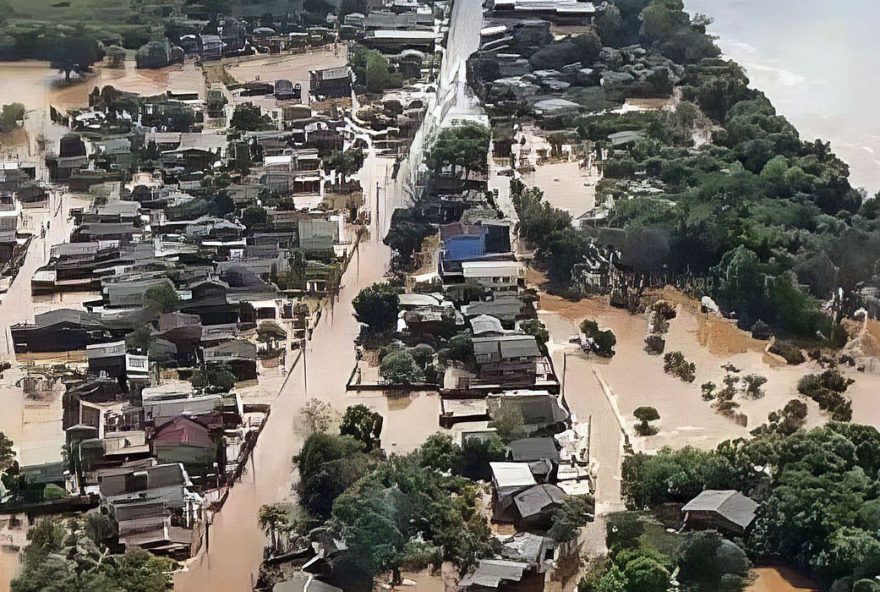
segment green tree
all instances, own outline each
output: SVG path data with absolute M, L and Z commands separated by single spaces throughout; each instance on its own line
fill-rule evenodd
M 344 436 L 350 436 L 363 443 L 366 451 L 378 448 L 381 442 L 380 438 L 383 425 L 383 418 L 381 414 L 371 410 L 363 404 L 358 404 L 347 408 L 343 417 L 339 433 Z
M 83 74 L 91 71 L 91 67 L 99 58 L 99 51 L 97 43 L 94 39 L 88 37 L 85 32 L 80 31 L 73 36 L 61 37 L 54 41 L 51 48 L 50 67 L 56 69 L 65 74 L 65 79 L 69 82 L 71 73 Z
M 505 442 L 509 442 L 516 439 L 524 437 L 526 433 L 524 426 L 524 418 L 520 407 L 514 403 L 501 399 L 497 403 L 490 411 L 491 420 L 489 423 L 489 427 L 495 428 L 497 435 Z
M 626 563 L 622 571 L 627 583 L 626 592 L 666 592 L 669 587 L 671 575 L 667 568 L 655 559 L 647 556 L 637 556 Z
M 707 531 L 687 535 L 678 552 L 678 564 L 680 568 L 679 580 L 694 592 L 713 592 L 719 590 L 726 592 L 737 592 L 743 590 L 746 586 L 751 565 L 744 551 L 734 543 L 723 538 L 716 532 Z
M 385 381 L 389 384 L 396 385 L 406 385 L 423 382 L 425 381 L 425 375 L 423 371 L 419 366 L 410 351 L 404 350 L 399 350 L 387 354 L 382 360 L 380 364 L 380 374 Z
M 566 498 L 561 508 L 555 511 L 552 520 L 551 528 L 547 532 L 548 536 L 558 542 L 562 543 L 574 540 L 578 535 L 579 529 L 595 519 L 595 501 L 592 495 L 574 495 Z
M 534 336 L 538 345 L 540 350 L 546 355 L 547 353 L 547 344 L 550 338 L 550 333 L 539 319 L 529 319 L 520 323 L 520 328 L 525 334 Z
M 424 467 L 443 472 L 451 472 L 460 465 L 462 457 L 462 450 L 460 446 L 453 441 L 452 436 L 446 433 L 438 432 L 428 437 L 419 450 L 420 463 Z
M 202 389 L 208 392 L 228 392 L 234 387 L 236 380 L 235 374 L 224 364 L 209 364 L 203 369 L 199 369 L 194 372 L 191 378 L 191 382 L 194 387 L 198 389 Z
M 322 520 L 329 519 L 335 499 L 373 469 L 376 463 L 376 457 L 363 453 L 364 447 L 362 442 L 353 438 L 317 432 L 310 435 L 306 440 L 299 455 L 294 459 L 301 475 L 297 490 L 300 506 L 310 515 Z
M 262 114 L 260 107 L 248 103 L 236 106 L 230 122 L 231 126 L 240 131 L 257 131 L 269 129 L 273 128 L 273 123 L 269 117 Z
M 439 351 L 439 357 L 442 363 L 447 363 L 451 361 L 456 361 L 464 363 L 469 363 L 473 361 L 474 355 L 472 336 L 469 331 L 458 333 L 450 338 L 446 343 L 445 347 Z
M 469 437 L 464 439 L 461 452 L 461 458 L 455 472 L 471 480 L 489 480 L 491 476 L 490 462 L 503 462 L 506 457 L 506 447 L 502 439 L 496 434 L 486 437 Z
M 366 57 L 366 65 L 365 72 L 367 89 L 373 93 L 379 93 L 392 86 L 394 78 L 391 73 L 388 60 L 380 53 L 376 51 L 369 51 Z
M 360 291 L 358 295 L 353 299 L 352 304 L 355 311 L 355 316 L 359 322 L 368 326 L 371 331 L 378 333 L 394 329 L 397 321 L 399 305 L 399 299 L 397 290 L 387 283 L 377 283 Z
M 2 432 L 0 432 L 0 473 L 9 470 L 15 462 L 15 457 L 14 444 L 12 440 Z
M 654 407 L 644 406 L 640 406 L 633 411 L 633 416 L 641 422 L 636 426 L 636 430 L 639 435 L 648 436 L 656 434 L 658 430 L 655 426 L 650 425 L 650 421 L 655 421 L 660 419 L 660 416 L 658 412 Z
M 277 552 L 280 548 L 280 544 L 279 534 L 289 526 L 291 519 L 293 509 L 289 504 L 281 503 L 263 505 L 260 509 L 258 517 L 258 524 L 270 541 L 270 547 L 273 552 Z
M 451 168 L 452 174 L 458 179 L 458 169 L 463 169 L 465 179 L 472 172 L 486 172 L 488 168 L 488 152 L 491 135 L 490 130 L 485 126 L 471 122 L 446 128 L 442 130 L 427 156 L 426 160 L 429 167 L 438 173 L 447 167 Z
M 351 149 L 346 151 L 334 151 L 324 160 L 324 167 L 327 172 L 335 171 L 341 175 L 343 183 L 351 176 L 355 174 L 362 168 L 365 158 L 364 152 L 359 149 Z
M 264 226 L 268 220 L 268 213 L 265 208 L 258 206 L 250 206 L 243 211 L 241 221 L 248 229 Z
M 166 282 L 148 288 L 144 294 L 144 307 L 147 309 L 156 313 L 169 313 L 175 310 L 179 301 L 179 297 L 173 286 Z
M 18 122 L 23 120 L 25 116 L 25 108 L 23 104 L 19 103 L 10 103 L 12 104 L 3 105 L 2 110 L 0 110 L 0 133 L 7 133 L 18 127 Z

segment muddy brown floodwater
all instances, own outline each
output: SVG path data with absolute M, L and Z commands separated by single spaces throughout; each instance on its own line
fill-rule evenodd
M 589 299 L 574 303 L 542 294 L 539 313 L 551 334 L 554 363 L 559 373 L 565 372 L 566 398 L 575 413 L 582 418 L 592 417 L 592 452 L 598 463 L 597 500 L 605 510 L 620 506 L 621 433 L 619 419 L 623 421 L 636 450 L 653 451 L 665 446 L 680 447 L 687 445 L 708 449 L 727 439 L 749 436 L 749 431 L 765 422 L 769 413 L 783 407 L 788 400 L 799 397 L 795 386 L 802 375 L 823 370 L 817 364 L 807 363 L 797 366 L 788 366 L 764 352 L 765 342 L 754 340 L 727 321 L 700 314 L 689 300 L 681 297 L 677 304 L 678 316 L 670 322 L 666 351 L 681 351 L 687 360 L 696 363 L 696 378 L 693 383 L 686 383 L 664 373 L 662 356 L 650 356 L 642 348 L 647 326 L 646 315 L 634 315 L 607 305 L 607 299 Z M 700 385 L 710 380 L 719 386 L 725 373 L 720 366 L 729 362 L 740 369 L 739 375 L 758 374 L 767 378 L 762 398 L 752 399 L 737 395 L 739 410 L 748 417 L 748 426 L 742 426 L 719 414 L 701 398 Z M 617 338 L 616 355 L 610 360 L 585 355 L 566 343 L 581 321 L 587 317 L 596 319 L 601 327 L 612 329 Z M 880 375 L 846 371 L 856 381 L 848 393 L 853 401 L 853 422 L 880 426 L 880 412 L 876 403 L 880 385 Z M 659 434 L 647 438 L 633 436 L 635 407 L 652 405 L 660 413 Z M 828 420 L 813 401 L 807 401 L 809 411 L 807 427 L 820 425 Z M 604 380 L 609 390 L 607 397 L 599 379 Z
M 299 421 L 301 408 L 311 398 L 318 398 L 329 403 L 341 413 L 347 406 L 363 402 L 386 416 L 383 445 L 387 450 L 405 452 L 417 447 L 426 435 L 436 431 L 440 403 L 436 396 L 419 394 L 397 399 L 378 396 L 359 396 L 347 393 L 345 386 L 355 362 L 354 340 L 361 328 L 352 315 L 351 302 L 360 290 L 382 279 L 390 262 L 390 250 L 377 238 L 385 234 L 387 220 L 374 218 L 371 222 L 371 238 L 363 240 L 343 277 L 341 290 L 332 308 L 327 305 L 303 357 L 289 375 L 272 407 L 270 416 L 254 450 L 253 459 L 241 480 L 234 485 L 221 511 L 215 514 L 210 528 L 208 549 L 191 560 L 185 570 L 175 575 L 175 591 L 240 592 L 250 590 L 257 576 L 266 539 L 256 522 L 261 505 L 291 499 L 295 479 L 292 458 L 299 451 L 304 437 Z M 385 171 L 394 161 L 370 156 L 361 172 L 367 187 L 372 187 L 374 178 L 385 177 Z M 383 195 L 386 205 L 393 202 L 400 187 L 388 182 Z M 367 199 L 377 199 L 371 191 Z
M 126 61 L 123 69 L 106 68 L 102 63 L 94 66 L 94 72 L 81 79 L 74 76 L 70 82 L 65 82 L 64 77 L 45 62 L 29 61 L 0 62 L 0 105 L 15 102 L 24 104 L 28 113 L 25 123 L 27 134 L 7 135 L 0 137 L 0 156 L 13 156 L 24 159 L 37 156 L 36 137 L 41 134 L 57 149 L 57 142 L 68 129 L 53 124 L 49 118 L 49 106 L 64 110 L 88 106 L 88 94 L 96 87 L 111 85 L 120 90 L 137 93 L 147 96 L 165 93 L 168 89 L 197 91 L 203 97 L 206 88 L 201 70 L 192 62 L 154 70 L 138 70 L 133 61 Z

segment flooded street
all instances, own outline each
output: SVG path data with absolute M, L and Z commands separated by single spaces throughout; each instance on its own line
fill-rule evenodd
M 87 205 L 88 200 L 69 195 L 54 194 L 48 208 L 26 211 L 25 228 L 36 232 L 23 265 L 8 292 L 0 297 L 0 328 L 3 336 L 0 340 L 0 360 L 14 361 L 14 353 L 11 345 L 9 327 L 16 323 L 33 321 L 34 315 L 47 309 L 50 303 L 33 302 L 30 290 L 30 279 L 36 269 L 47 262 L 50 245 L 66 242 L 73 225 L 69 215 L 70 209 Z M 60 460 L 64 436 L 62 429 L 62 403 L 60 390 L 40 400 L 27 399 L 23 390 L 17 383 L 26 375 L 26 371 L 18 366 L 4 372 L 0 382 L 0 396 L 3 406 L 0 415 L 0 431 L 13 440 L 21 465 L 32 465 Z M 11 579 L 17 574 L 19 563 L 18 553 L 3 549 L 0 553 L 0 592 L 8 592 Z M 5 524 L 0 530 L 0 544 L 14 541 L 17 545 L 24 542 L 24 530 L 7 530 Z M 39 238 L 39 228 L 45 221 L 51 221 L 46 238 Z M 51 306 L 61 306 L 60 302 Z
M 430 434 L 438 430 L 439 399 L 436 395 L 416 394 L 403 398 L 387 398 L 383 396 L 358 396 L 345 393 L 345 385 L 355 361 L 354 339 L 359 333 L 359 325 L 353 316 L 350 303 L 360 290 L 383 278 L 390 261 L 390 251 L 381 241 L 388 229 L 394 208 L 403 206 L 408 200 L 422 158 L 424 127 L 442 125 L 449 108 L 427 118 L 415 147 L 395 180 L 389 175 L 393 159 L 377 157 L 372 147 L 359 176 L 371 214 L 369 239 L 364 239 L 343 277 L 341 290 L 332 308 L 326 308 L 303 357 L 290 373 L 276 401 L 253 454 L 253 463 L 240 482 L 233 487 L 223 509 L 214 516 L 209 538 L 209 549 L 190 561 L 188 569 L 175 575 L 175 591 L 243 592 L 250 589 L 256 579 L 265 538 L 257 523 L 258 510 L 262 505 L 292 498 L 294 478 L 292 458 L 300 449 L 304 434 L 296 428 L 301 408 L 312 396 L 328 402 L 341 413 L 347 406 L 362 402 L 383 413 L 386 419 L 382 437 L 384 448 L 390 452 L 406 452 L 415 448 Z M 477 1 L 455 4 L 448 48 L 438 96 L 452 94 L 457 97 L 464 82 L 455 75 L 462 73 L 466 57 L 476 48 L 479 38 L 481 6 Z M 453 99 L 450 106 L 460 103 Z

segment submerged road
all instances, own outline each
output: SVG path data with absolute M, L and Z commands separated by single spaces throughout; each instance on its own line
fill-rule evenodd
M 345 385 L 355 361 L 354 340 L 361 328 L 352 315 L 351 302 L 360 290 L 382 280 L 389 266 L 391 252 L 381 241 L 389 230 L 393 210 L 411 202 L 409 166 L 420 167 L 423 148 L 420 137 L 419 144 L 412 149 L 396 180 L 389 174 L 394 160 L 377 156 L 372 147 L 359 176 L 371 214 L 369 238 L 364 238 L 342 279 L 342 286 L 332 310 L 326 308 L 303 357 L 292 371 L 272 407 L 271 413 L 253 452 L 253 459 L 242 479 L 231 490 L 222 510 L 213 516 L 208 548 L 190 561 L 187 570 L 175 574 L 175 589 L 179 592 L 243 592 L 251 589 L 256 580 L 266 538 L 256 522 L 260 506 L 290 499 L 295 478 L 292 458 L 300 450 L 304 434 L 297 424 L 302 408 L 310 398 L 319 398 L 340 411 L 358 400 L 345 392 Z M 482 20 L 482 0 L 457 0 L 453 9 L 449 39 L 437 97 L 460 96 L 458 92 L 449 93 L 451 86 L 463 84 L 457 73 L 462 74 L 467 57 L 477 48 Z M 429 115 L 423 125 L 439 126 L 456 101 L 445 110 Z

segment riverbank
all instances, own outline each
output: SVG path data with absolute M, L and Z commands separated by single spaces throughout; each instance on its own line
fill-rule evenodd
M 874 64 L 874 29 L 880 18 L 880 4 L 870 0 L 854 0 L 829 13 L 826 4 L 818 0 L 778 0 L 770 4 L 757 0 L 684 0 L 687 11 L 709 15 L 714 20 L 708 29 L 726 56 L 735 60 L 746 69 L 753 87 L 761 90 L 770 98 L 780 113 L 788 118 L 801 132 L 803 139 L 810 140 L 817 137 L 830 140 L 832 149 L 850 166 L 853 184 L 864 187 L 872 194 L 880 189 L 880 119 L 865 97 L 874 95 L 880 86 L 880 74 Z

